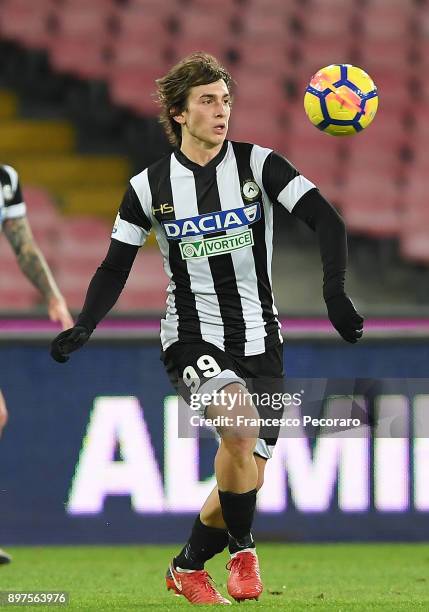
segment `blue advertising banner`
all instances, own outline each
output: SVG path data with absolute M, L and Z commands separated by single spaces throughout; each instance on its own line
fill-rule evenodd
M 51 360 L 45 344 L 14 342 L 0 345 L 0 385 L 7 400 L 10 418 L 0 443 L 0 540 L 1 544 L 171 542 L 184 540 L 196 513 L 213 485 L 213 457 L 217 447 L 215 440 L 178 437 L 177 402 L 161 362 L 158 344 L 98 341 L 94 340 L 62 366 Z M 429 412 L 429 383 L 394 390 L 382 380 L 426 378 L 429 350 L 426 342 L 377 342 L 349 346 L 344 344 L 300 342 L 284 344 L 286 373 L 290 378 L 379 378 L 369 391 L 378 410 L 391 410 L 391 406 L 402 406 L 411 434 L 392 437 L 351 436 L 327 438 L 322 435 L 281 438 L 267 470 L 266 482 L 259 495 L 255 531 L 259 539 L 304 541 L 351 540 L 423 540 L 429 538 L 429 438 L 412 426 Z

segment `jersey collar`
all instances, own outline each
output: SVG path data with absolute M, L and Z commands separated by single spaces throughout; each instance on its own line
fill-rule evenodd
M 187 168 L 193 171 L 198 170 L 204 170 L 210 168 L 215 167 L 221 163 L 225 156 L 228 149 L 228 140 L 225 140 L 218 154 L 212 159 L 204 166 L 202 166 L 192 161 L 184 155 L 184 153 L 179 149 L 174 150 L 174 154 L 178 162 Z

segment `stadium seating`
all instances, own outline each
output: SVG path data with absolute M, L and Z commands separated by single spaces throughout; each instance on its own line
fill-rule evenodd
M 14 312 L 27 309 L 34 306 L 40 302 L 40 296 L 37 291 L 25 277 L 19 268 L 16 258 L 7 240 L 3 238 L 0 242 L 0 259 L 2 263 L 2 272 L 0 275 L 0 310 L 9 310 Z
M 74 131 L 67 121 L 10 119 L 2 126 L 1 133 L 1 142 L 2 150 L 12 154 L 25 149 L 26 154 L 44 153 L 46 154 L 63 153 L 71 151 L 75 144 Z
M 308 148 L 301 147 L 299 142 L 289 140 L 285 142 L 281 150 L 290 162 L 305 176 L 314 183 L 324 193 L 328 188 L 331 192 L 341 174 L 341 169 L 342 165 L 337 151 L 331 149 L 327 155 L 325 146 L 314 147 L 310 152 Z
M 109 61 L 110 57 L 109 46 L 107 42 L 102 42 L 97 38 L 90 37 L 83 45 L 81 39 L 72 37 L 68 37 L 58 36 L 50 43 L 50 57 L 51 67 L 58 72 L 74 75 L 82 79 L 99 80 L 103 80 L 107 78 L 110 68 Z
M 413 200 L 412 205 L 404 210 L 400 231 L 400 253 L 403 258 L 416 263 L 429 265 L 429 243 L 428 238 L 429 216 L 427 209 L 426 197 L 424 200 Z
M 187 11 L 178 22 L 178 36 L 183 38 L 192 39 L 195 35 L 199 38 L 205 38 L 208 42 L 211 40 L 216 40 L 220 38 L 227 38 L 230 33 L 230 29 L 229 16 L 223 13 L 218 14 L 217 19 L 216 28 L 213 27 L 213 15 L 205 10 L 199 11 Z
M 349 0 L 345 2 L 344 0 L 306 0 L 306 2 L 301 4 L 305 5 L 306 13 L 310 11 L 316 12 L 320 10 L 325 10 L 338 11 L 340 10 L 353 11 L 358 7 L 359 0 Z
M 161 254 L 158 250 L 144 248 L 137 257 L 132 269 L 124 290 L 117 304 L 115 310 L 119 311 L 124 310 L 133 310 L 137 311 L 143 309 L 156 312 L 161 312 L 165 309 L 166 291 L 168 280 L 164 272 Z
M 57 281 L 71 309 L 78 309 L 82 307 L 87 287 L 92 276 L 105 257 L 110 241 L 111 228 L 107 223 L 95 218 L 77 216 L 73 218 L 62 219 L 57 226 L 57 234 L 56 246 L 53 259 L 51 263 Z M 40 245 L 44 249 L 45 245 Z
M 79 269 L 85 272 L 88 268 L 94 271 L 100 265 L 106 254 L 110 241 L 111 227 L 103 221 L 99 219 L 87 217 L 76 217 L 65 219 L 59 226 L 59 235 L 57 243 L 56 261 L 54 267 L 61 270 L 68 265 L 69 268 L 73 268 L 75 272 Z
M 172 46 L 172 63 L 178 62 L 184 57 L 192 53 L 204 51 L 213 55 L 221 61 L 225 63 L 227 56 L 228 42 L 222 38 L 218 39 L 212 38 L 208 40 L 204 37 L 200 37 L 197 32 L 195 35 L 190 38 L 178 37 Z
M 103 11 L 103 13 L 110 12 L 118 10 L 118 2 L 115 0 L 91 0 L 90 7 L 91 9 L 95 8 L 99 11 Z M 57 0 L 52 0 L 66 9 L 79 10 L 84 11 L 88 9 L 89 4 L 87 0 L 60 0 L 60 2 Z
M 44 253 L 51 247 L 55 245 L 58 239 L 61 216 L 52 197 L 49 192 L 44 189 L 37 187 L 25 186 L 23 193 L 24 200 L 27 205 L 27 215 L 29 219 L 32 231 L 37 241 L 43 244 Z
M 237 67 L 243 66 L 250 70 L 265 71 L 272 72 L 273 68 L 280 63 L 288 61 L 288 55 L 290 51 L 290 45 L 287 41 L 266 39 L 260 41 L 257 45 L 252 39 L 242 36 L 234 39 L 230 44 L 230 48 L 234 50 L 238 57 Z
M 324 191 L 330 189 L 341 204 L 351 231 L 382 237 L 398 235 L 402 201 L 397 185 L 426 179 L 428 124 L 426 117 L 429 92 L 425 76 L 429 65 L 429 15 L 426 2 L 415 0 L 289 0 L 218 0 L 194 0 L 163 2 L 156 0 L 37 0 L 1 0 L 0 35 L 32 49 L 47 49 L 53 70 L 85 79 L 106 81 L 112 103 L 141 117 L 156 117 L 159 109 L 154 101 L 155 79 L 163 75 L 170 65 L 192 51 L 207 50 L 220 58 L 231 70 L 237 86 L 230 127 L 230 138 L 256 142 L 281 151 Z M 59 121 L 49 138 L 43 138 L 45 126 L 16 121 L 4 126 L 1 143 L 11 164 L 18 161 L 24 183 L 39 181 L 56 192 L 67 214 L 81 214 L 89 204 L 111 224 L 129 170 L 118 160 L 92 159 L 70 155 L 74 142 L 73 135 Z M 311 75 L 322 66 L 339 62 L 358 64 L 373 77 L 379 92 L 379 111 L 372 125 L 363 133 L 349 139 L 334 139 L 317 132 L 304 115 L 301 100 Z M 3 98 L 0 91 L 0 119 L 12 119 L 17 101 Z M 406 185 L 406 210 L 411 211 L 422 198 L 410 196 L 410 188 Z M 409 222 L 402 226 L 407 235 L 418 225 L 410 211 Z M 357 167 L 366 180 L 364 186 L 354 179 Z M 24 156 L 15 155 L 24 142 L 29 143 Z M 384 199 L 376 184 L 388 183 Z M 412 258 L 410 246 L 402 248 L 405 256 Z M 39 155 L 45 140 L 50 150 Z
M 400 204 L 401 200 L 398 188 L 392 181 L 390 175 L 384 176 L 380 172 L 368 174 L 363 180 L 361 173 L 353 173 L 342 187 L 341 196 L 339 203 L 349 231 L 375 238 L 393 238 L 398 236 L 401 223 Z
M 165 46 L 160 44 L 155 47 L 152 43 L 144 39 L 139 39 L 129 38 L 126 34 L 118 37 L 115 41 L 112 47 L 112 54 L 111 71 L 120 71 L 129 68 L 137 68 L 142 71 L 148 69 L 156 68 L 160 75 L 166 73 L 169 67 L 168 57 L 169 49 L 167 43 Z
M 423 0 L 423 3 L 418 0 L 412 0 L 409 2 L 404 3 L 404 0 L 367 0 L 366 4 L 370 9 L 387 10 L 394 8 L 398 10 L 410 10 L 414 9 L 423 4 L 425 0 Z
M 0 90 L 0 121 L 8 120 L 12 119 L 16 116 L 18 107 L 18 100 L 16 94 L 13 93 L 6 90 Z
M 296 47 L 296 68 L 308 82 L 313 74 L 323 67 L 335 63 L 353 63 L 353 47 L 349 38 L 347 37 L 339 41 L 336 37 L 330 38 L 319 39 L 307 39 L 297 42 Z M 286 65 L 286 69 L 290 69 L 291 65 Z
M 234 0 L 219 0 L 215 3 L 211 0 L 191 0 L 185 4 L 186 12 L 203 11 L 215 14 L 220 14 L 225 15 L 240 9 L 239 2 L 234 2 Z M 276 2 L 279 0 L 267 0 L 267 2 Z M 147 0 L 136 0 L 143 3 Z
M 137 311 L 143 308 L 147 310 L 162 311 L 165 306 L 165 289 L 167 285 L 167 279 L 163 270 L 162 259 L 159 251 L 145 248 L 137 258 L 123 292 L 115 309 L 116 311 L 133 310 Z M 81 257 L 69 251 L 69 245 L 63 253 L 65 257 L 58 257 L 54 267 L 57 280 L 71 308 L 76 310 L 81 309 L 90 280 L 105 256 L 108 248 L 109 240 L 104 237 L 97 248 Z
M 92 214 L 104 219 L 110 225 L 112 225 L 125 190 L 125 184 L 116 186 L 105 186 L 102 184 L 90 186 L 74 185 L 63 189 L 61 193 L 61 210 L 66 216 L 85 215 L 90 210 Z
M 111 156 L 95 155 L 73 155 L 47 155 L 35 157 L 23 156 L 14 156 L 8 157 L 8 161 L 19 169 L 23 184 L 42 185 L 60 194 L 62 189 L 79 185 L 108 184 L 112 185 L 125 184 L 129 176 L 128 164 L 124 159 Z
M 344 142 L 347 159 L 347 169 L 344 174 L 353 174 L 358 167 L 362 176 L 372 175 L 377 176 L 380 172 L 383 177 L 390 177 L 390 181 L 403 178 L 406 171 L 406 164 L 403 157 L 403 152 L 408 142 L 409 137 L 403 125 L 401 116 L 396 112 L 388 112 L 381 109 L 380 113 L 384 112 L 384 122 L 379 120 L 377 114 L 373 123 L 363 132 Z
M 101 8 L 95 4 L 90 3 L 77 5 L 70 3 L 62 8 L 56 15 L 56 35 L 61 37 L 78 39 L 85 43 L 90 38 L 102 38 L 109 34 L 113 25 L 113 20 L 117 13 L 114 2 L 109 5 L 105 4 Z
M 376 85 L 379 93 L 379 108 L 384 111 L 386 110 L 390 111 L 404 109 L 411 106 L 413 100 L 413 96 L 416 92 L 416 84 L 412 77 L 399 71 L 393 69 L 391 70 L 378 71 L 373 76 Z
M 402 222 L 400 230 L 400 250 L 403 257 L 414 262 L 429 264 L 429 242 L 428 238 L 429 216 L 429 209 L 427 205 L 428 176 L 429 166 L 426 153 L 424 165 L 420 165 L 420 162 L 410 170 L 407 181 L 404 187 L 402 202 Z
M 239 83 L 238 85 L 229 127 L 229 137 L 233 140 L 240 140 L 250 142 L 256 142 L 264 146 L 270 146 L 276 149 L 282 142 L 282 138 L 280 120 L 281 105 L 279 105 L 279 99 L 278 95 L 270 95 L 264 96 L 264 92 L 260 90 L 256 92 L 252 91 L 250 86 L 245 83 L 243 89 Z M 251 99 L 252 104 L 248 105 Z
M 346 39 L 353 33 L 353 25 L 351 21 L 351 11 L 342 10 L 337 13 L 334 20 L 332 17 L 332 10 L 328 7 L 320 5 L 317 10 L 306 13 L 302 13 L 302 24 L 305 40 L 321 40 L 329 38 Z
M 55 34 L 51 39 L 49 45 L 49 54 L 52 68 L 57 71 L 72 74 L 84 79 L 102 80 L 106 78 L 108 74 L 109 49 L 111 42 L 116 17 L 118 13 L 117 5 L 112 1 L 104 0 L 103 2 L 99 1 L 94 4 L 74 3 L 68 2 L 55 14 Z
M 254 41 L 255 45 L 257 45 L 259 41 L 268 37 L 272 40 L 283 40 L 287 37 L 288 27 L 286 18 L 282 15 L 273 14 L 268 11 L 261 13 L 254 13 L 250 11 L 243 16 L 241 21 L 242 35 L 243 36 Z
M 394 7 L 390 10 L 385 6 L 378 9 L 368 7 L 365 20 L 364 31 L 364 36 L 375 39 L 380 42 L 387 42 L 407 39 L 412 32 L 412 23 L 408 15 L 404 13 L 404 8 L 399 9 Z M 407 3 L 404 3 L 405 11 Z
M 248 0 L 245 4 L 245 11 L 240 11 L 248 14 L 250 13 L 257 16 L 266 14 L 275 15 L 279 17 L 288 17 L 293 15 L 300 10 L 300 3 L 289 2 L 285 2 L 282 0 L 266 0 L 262 3 L 258 0 Z M 239 2 L 235 5 L 239 8 Z M 208 4 L 209 0 L 205 0 Z
M 170 11 L 147 12 L 141 7 L 136 7 L 132 7 L 118 16 L 118 28 L 121 35 L 130 39 L 144 41 L 147 43 L 152 42 L 156 46 L 163 41 L 169 41 L 169 21 Z M 165 3 L 164 7 L 168 7 L 168 3 Z
M 27 2 L 24 0 L 6 0 L 1 4 L 0 19 L 0 30 L 1 36 L 7 40 L 14 40 L 32 49 L 42 49 L 48 47 L 53 35 L 53 27 L 49 17 L 53 15 L 55 9 L 54 0 L 41 0 L 37 2 Z
M 121 68 L 112 72 L 110 76 L 109 88 L 111 99 L 116 105 L 130 109 L 138 113 L 149 116 L 156 116 L 158 113 L 158 108 L 153 96 L 155 92 L 155 80 L 162 75 L 157 68 L 144 71 L 137 67 Z
M 174 13 L 178 8 L 180 9 L 184 8 L 180 6 L 180 1 L 174 0 L 169 0 L 169 2 L 159 2 L 159 0 L 128 0 L 125 7 L 125 12 L 130 11 L 139 10 L 143 10 L 148 15 L 162 15 L 166 13 Z
M 80 311 L 83 305 L 87 289 L 91 279 L 96 269 L 94 266 L 86 266 L 86 269 L 72 267 L 70 260 L 66 260 L 62 262 L 57 262 L 55 269 L 56 280 L 65 298 L 69 308 L 73 310 Z

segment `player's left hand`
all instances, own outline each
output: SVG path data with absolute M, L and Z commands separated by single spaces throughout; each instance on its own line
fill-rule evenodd
M 63 331 L 52 341 L 50 353 L 53 359 L 60 363 L 68 362 L 70 353 L 82 347 L 89 339 L 91 334 L 84 326 L 76 325 L 70 329 Z
M 329 318 L 333 326 L 345 341 L 352 343 L 356 343 L 363 335 L 363 325 L 364 321 L 363 317 L 358 314 L 350 298 L 345 294 L 341 294 L 326 300 L 326 304 Z
M 69 312 L 65 301 L 62 296 L 54 296 L 49 299 L 48 304 L 48 313 L 51 320 L 55 322 L 59 322 L 63 330 L 69 329 L 74 325 L 73 320 Z

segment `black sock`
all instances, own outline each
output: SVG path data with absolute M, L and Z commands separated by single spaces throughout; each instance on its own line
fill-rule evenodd
M 229 542 L 228 547 L 231 555 L 242 550 L 246 549 L 255 548 L 255 544 L 251 532 L 246 536 L 238 540 L 229 535 Z
M 253 539 L 250 532 L 253 521 L 256 503 L 256 488 L 248 492 L 240 494 L 223 491 L 219 491 L 219 495 L 223 516 L 230 536 L 229 545 L 230 552 L 233 553 L 245 548 L 250 548 L 254 547 Z
M 228 534 L 227 530 L 207 526 L 202 523 L 199 514 L 194 523 L 190 537 L 187 543 L 179 554 L 173 561 L 174 567 L 179 567 L 183 569 L 202 570 L 205 562 L 218 553 L 223 551 L 228 544 Z

